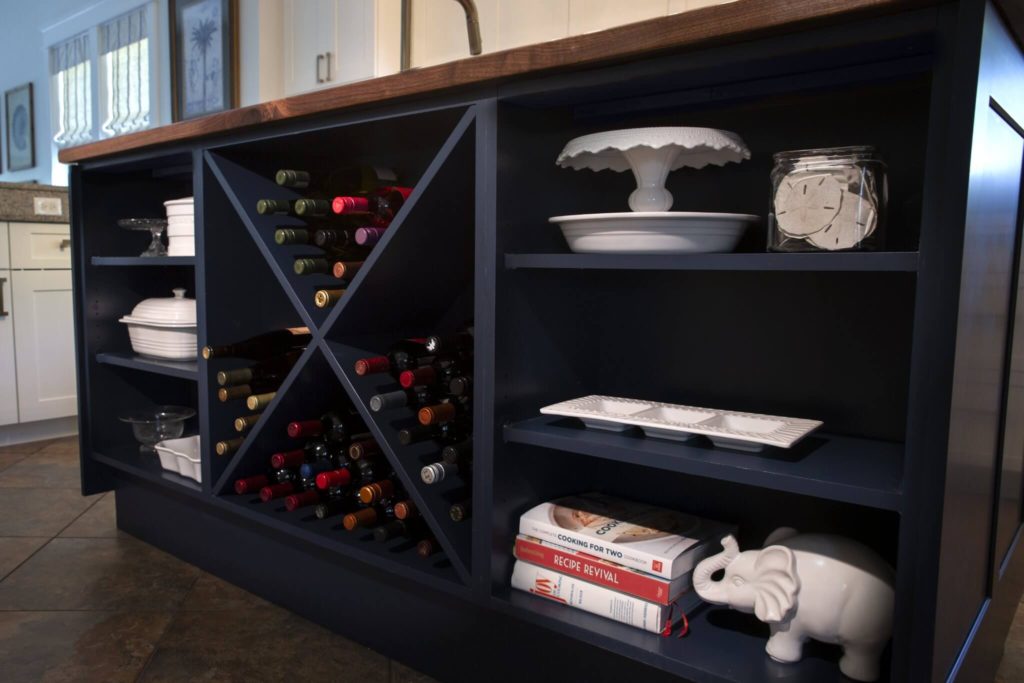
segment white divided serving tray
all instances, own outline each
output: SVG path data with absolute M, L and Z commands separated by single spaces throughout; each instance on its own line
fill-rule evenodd
M 685 441 L 700 435 L 708 436 L 715 446 L 751 452 L 760 452 L 767 446 L 788 448 L 822 425 L 821 421 L 729 411 L 624 398 L 591 395 L 540 408 L 541 414 L 573 417 L 582 420 L 587 427 L 615 431 L 624 431 L 632 427 L 640 427 L 647 436 L 680 441 Z
M 201 473 L 200 440 L 199 434 L 175 439 L 165 440 L 154 445 L 163 469 L 192 479 L 201 483 L 202 479 Z

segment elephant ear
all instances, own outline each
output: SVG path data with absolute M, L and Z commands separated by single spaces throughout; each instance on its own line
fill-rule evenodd
M 785 619 L 791 610 L 795 607 L 796 597 L 799 591 L 799 580 L 796 570 L 796 559 L 791 549 L 780 545 L 764 547 L 759 553 L 754 565 L 755 576 L 754 585 L 755 594 L 754 613 L 759 620 L 766 623 L 777 623 Z

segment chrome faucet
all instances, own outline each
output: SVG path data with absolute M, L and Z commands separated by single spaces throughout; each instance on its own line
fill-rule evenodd
M 403 72 L 411 67 L 412 0 L 401 0 L 401 31 L 400 68 Z M 465 13 L 469 47 L 471 55 L 479 55 L 482 51 L 482 42 L 481 38 L 478 11 L 474 0 L 456 0 L 462 7 Z

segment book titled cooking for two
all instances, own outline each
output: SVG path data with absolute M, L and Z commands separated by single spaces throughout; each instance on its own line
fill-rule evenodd
M 700 602 L 689 586 L 692 569 L 726 534 L 735 532 L 732 526 L 667 509 L 594 493 L 585 493 L 540 504 L 522 515 L 515 545 L 516 562 L 512 578 L 513 588 L 656 633 L 664 631 Z

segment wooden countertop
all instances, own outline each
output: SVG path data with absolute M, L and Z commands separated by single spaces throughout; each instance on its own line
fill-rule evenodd
M 189 140 L 272 122 L 305 117 L 332 111 L 488 83 L 545 72 L 617 62 L 699 45 L 782 32 L 811 25 L 834 23 L 857 16 L 892 12 L 929 3 L 922 0 L 737 0 L 729 4 L 718 5 L 587 34 L 487 54 L 271 101 L 62 150 L 59 154 L 60 162 L 71 163 L 178 141 Z

